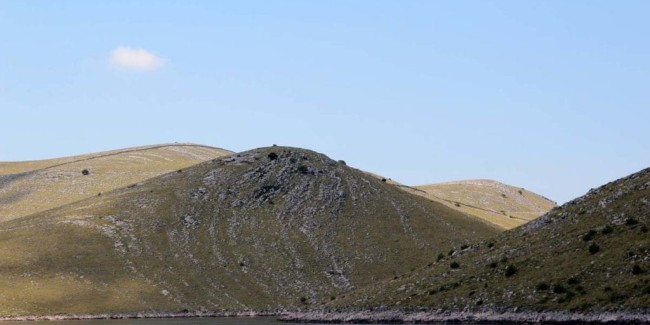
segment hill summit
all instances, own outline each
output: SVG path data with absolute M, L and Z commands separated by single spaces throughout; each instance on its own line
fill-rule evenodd
M 218 158 L 48 211 L 0 223 L 0 284 L 4 289 L 0 294 L 2 314 L 27 315 L 62 313 L 103 313 L 148 310 L 230 310 L 300 308 L 319 305 L 339 295 L 389 277 L 399 276 L 457 245 L 495 235 L 499 230 L 488 224 L 438 203 L 405 192 L 345 164 L 309 150 L 285 147 L 268 147 Z

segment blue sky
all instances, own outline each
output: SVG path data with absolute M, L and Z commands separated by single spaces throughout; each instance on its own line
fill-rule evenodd
M 193 142 L 239 151 L 274 144 L 309 148 L 347 161 L 349 165 L 381 174 L 410 185 L 474 178 L 490 178 L 530 189 L 562 203 L 604 183 L 650 166 L 650 19 L 650 1 L 166 1 L 0 1 L 0 161 L 50 158 L 140 145 L 171 142 Z M 114 57 L 121 49 L 126 51 L 125 63 Z

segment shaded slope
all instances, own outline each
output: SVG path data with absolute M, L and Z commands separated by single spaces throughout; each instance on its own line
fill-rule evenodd
M 211 159 L 231 154 L 228 150 L 192 144 L 168 144 L 124 149 L 78 156 L 37 161 L 15 162 L 0 162 L 0 221 L 6 221 L 73 202 L 132 184 L 175 170 L 187 167 Z M 87 170 L 89 175 L 83 175 L 82 170 Z
M 417 186 L 413 187 L 413 193 L 446 204 L 451 207 L 488 221 L 506 229 L 510 229 L 535 219 L 555 207 L 556 203 L 542 196 L 524 189 L 491 180 L 465 180 L 459 181 Z
M 650 237 L 648 230 L 650 219 L 650 168 L 590 191 L 587 195 L 574 200 L 523 226 L 506 232 L 491 240 L 477 243 L 455 251 L 403 277 L 365 288 L 334 302 L 332 306 L 362 308 L 382 306 L 390 308 L 428 308 L 460 311 L 501 310 L 564 310 L 600 312 L 606 310 L 640 310 L 648 313 L 650 304 Z
M 458 244 L 494 235 L 495 228 L 442 205 L 407 193 L 317 153 L 301 149 L 274 147 L 254 150 L 211 161 L 155 178 L 137 185 L 39 214 L 0 224 L 0 285 L 8 285 L 0 313 L 31 314 L 114 312 L 148 309 L 164 310 L 197 309 L 268 309 L 316 306 L 336 295 L 412 269 L 448 249 L 451 243 Z M 63 302 L 55 294 L 64 288 L 68 294 Z M 40 297 L 50 291 L 52 296 Z

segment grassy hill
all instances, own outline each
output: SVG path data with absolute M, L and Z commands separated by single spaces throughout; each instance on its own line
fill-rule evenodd
M 132 185 L 50 210 L 0 223 L 0 315 L 37 315 L 63 313 L 100 313 L 146 310 L 257 309 L 298 308 L 317 306 L 351 290 L 408 272 L 456 246 L 493 236 L 499 231 L 495 227 L 444 205 L 410 194 L 364 173 L 310 150 L 272 146 L 219 158 L 143 181 L 127 181 Z M 66 165 L 71 178 L 82 179 L 101 174 L 101 168 L 91 168 L 88 177 L 80 172 L 90 161 Z
M 410 188 L 413 193 L 440 202 L 464 212 L 495 224 L 505 229 L 509 229 L 519 226 L 540 216 L 554 208 L 556 203 L 542 196 L 524 189 L 491 180 L 466 180 L 417 186 Z
M 10 220 L 63 205 L 133 184 L 172 171 L 184 168 L 211 159 L 233 153 L 223 149 L 191 144 L 166 144 L 160 145 L 131 148 L 71 157 L 36 161 L 16 162 L 0 162 L 0 221 Z M 87 174 L 81 172 L 85 170 Z
M 456 311 L 567 311 L 596 312 L 622 310 L 650 312 L 650 235 L 647 230 L 650 225 L 650 168 L 592 190 L 584 196 L 570 202 L 521 227 L 507 231 L 491 239 L 456 248 L 423 265 L 413 272 L 362 289 L 332 302 L 331 307 L 362 309 L 378 307 L 413 310 L 426 309 Z

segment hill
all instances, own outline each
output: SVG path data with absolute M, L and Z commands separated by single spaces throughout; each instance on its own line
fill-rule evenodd
M 509 229 L 519 226 L 544 214 L 556 206 L 556 203 L 540 195 L 527 190 L 491 180 L 466 180 L 417 186 L 410 188 L 413 193 L 440 202 L 464 212 L 495 224 L 505 229 Z
M 495 235 L 499 229 L 443 205 L 405 192 L 321 154 L 297 148 L 273 147 L 253 150 L 216 159 L 44 212 L 0 223 L 0 302 L 0 315 L 41 315 L 63 313 L 103 313 L 162 310 L 269 310 L 318 306 L 336 296 L 383 279 L 407 272 L 455 246 Z
M 648 230 L 650 219 L 650 168 L 592 190 L 584 196 L 570 202 L 521 227 L 507 231 L 491 239 L 456 248 L 412 272 L 354 292 L 331 303 L 332 308 L 359 309 L 365 310 L 378 307 L 407 310 L 495 312 L 514 311 L 563 311 L 600 313 L 606 311 L 621 311 L 650 313 L 650 237 Z
M 71 157 L 35 161 L 17 162 L 0 162 L 0 221 L 6 221 L 53 208 L 143 181 L 147 179 L 215 158 L 233 153 L 223 149 L 191 144 L 165 144 L 159 145 L 130 148 Z

